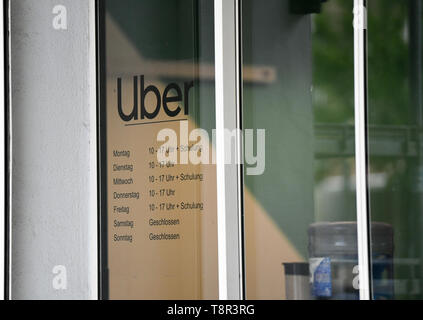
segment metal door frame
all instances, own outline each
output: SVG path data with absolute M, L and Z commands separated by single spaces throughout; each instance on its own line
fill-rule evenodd
M 8 98 L 7 94 L 8 90 L 8 73 L 6 72 L 8 64 L 7 58 L 8 56 L 7 52 L 9 47 L 7 34 L 8 26 L 8 0 L 4 0 L 0 2 L 0 65 L 0 102 L 2 106 L 2 112 L 0 112 L 0 180 L 4 182 L 0 184 L 0 201 L 3 205 L 3 209 L 1 213 L 0 224 L 0 300 L 7 300 L 10 296 L 9 290 L 10 274 L 10 261 L 8 253 L 10 252 L 10 245 L 9 236 L 11 231 L 9 221 L 10 214 L 8 205 L 9 201 L 9 197 L 10 175 L 8 175 L 9 159 L 8 155 L 9 153 L 7 140 L 9 135 L 9 125 Z
M 225 140 L 225 130 L 242 129 L 242 37 L 241 18 L 242 0 L 214 0 L 215 55 L 216 115 L 216 149 L 217 191 L 219 296 L 220 300 L 245 300 L 244 217 L 244 203 L 243 194 L 244 190 L 242 158 L 242 134 L 237 134 L 235 146 L 228 146 L 229 141 Z M 357 223 L 359 263 L 360 299 L 369 301 L 372 297 L 371 274 L 370 221 L 368 189 L 367 100 L 367 33 L 366 0 L 354 0 L 354 36 L 355 126 Z M 98 219 L 99 294 L 100 298 L 104 292 L 102 285 L 105 275 L 100 270 L 104 256 L 104 250 L 101 246 L 101 212 Z M 228 152 L 235 152 L 237 163 L 225 163 Z M 97 30 L 97 46 L 101 45 L 101 39 Z M 97 100 L 101 100 L 101 88 L 97 88 L 98 92 Z M 100 191 L 102 187 L 100 174 L 98 186 Z M 97 63 L 97 73 L 100 67 Z

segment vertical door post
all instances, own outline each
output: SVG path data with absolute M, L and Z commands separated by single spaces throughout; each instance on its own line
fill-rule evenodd
M 5 44 L 7 40 L 5 37 L 5 20 L 5 2 L 7 1 L 0 0 L 0 104 L 1 108 L 0 117 L 0 195 L 0 202 L 2 205 L 0 211 L 0 282 L 0 300 L 5 300 L 8 296 L 7 288 L 8 262 L 7 252 L 6 248 L 9 243 L 7 240 L 8 231 L 6 230 L 8 223 L 7 195 L 6 166 L 7 162 L 6 135 L 5 133 L 7 129 L 6 122 L 7 107 L 6 100 L 6 85 L 7 85 L 5 68 L 7 55 L 5 53 L 6 48 Z
M 365 0 L 354 0 L 354 30 L 355 88 L 355 137 L 356 159 L 356 192 L 357 210 L 358 254 L 359 270 L 360 300 L 368 300 L 372 297 L 371 272 L 371 256 L 370 243 L 371 235 L 369 211 L 368 176 L 368 169 L 367 146 L 368 139 L 367 122 L 367 8 Z
M 218 227 L 219 290 L 219 296 L 221 300 L 244 299 L 243 272 L 243 262 L 242 197 L 242 156 L 241 122 L 241 83 L 242 77 L 241 73 L 240 34 L 240 0 L 215 0 L 215 54 L 216 108 L 216 153 L 217 175 Z

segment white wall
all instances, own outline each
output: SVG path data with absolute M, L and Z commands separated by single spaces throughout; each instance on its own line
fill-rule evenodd
M 11 0 L 11 25 L 12 147 L 12 299 L 89 299 L 97 297 L 96 171 L 95 64 L 94 0 Z M 53 25 L 53 8 L 60 4 L 67 8 L 67 30 L 54 30 Z M 53 268 L 59 265 L 66 266 L 67 290 L 55 290 Z

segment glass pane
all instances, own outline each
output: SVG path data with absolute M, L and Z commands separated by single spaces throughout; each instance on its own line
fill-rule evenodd
M 255 149 L 259 160 L 265 163 L 265 170 L 251 170 L 247 160 L 245 167 L 245 227 L 246 257 L 246 293 L 248 299 L 358 299 L 357 236 L 355 193 L 354 94 L 353 2 L 344 0 L 310 1 L 268 0 L 265 4 L 258 0 L 243 0 L 244 97 L 243 124 L 246 129 L 265 129 L 265 149 L 258 141 Z M 249 142 L 247 135 L 245 141 L 247 147 Z M 246 146 L 246 158 L 249 150 Z
M 104 4 L 103 71 L 104 76 L 103 93 L 105 100 L 101 112 L 103 135 L 102 165 L 103 169 L 103 201 L 107 207 L 103 212 L 103 249 L 104 295 L 112 299 L 218 299 L 216 203 L 216 170 L 211 160 L 212 142 L 212 129 L 215 125 L 214 84 L 214 29 L 213 0 L 105 0 Z
M 368 73 L 369 107 L 368 111 L 369 131 L 369 178 L 371 217 L 373 223 L 380 226 L 372 234 L 373 277 L 374 299 L 423 299 L 423 293 L 423 182 L 423 145 L 422 134 L 423 124 L 422 39 L 423 29 L 422 0 L 396 1 L 370 0 L 368 4 Z

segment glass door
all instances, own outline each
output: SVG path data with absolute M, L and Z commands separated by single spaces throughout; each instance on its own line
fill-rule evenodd
M 244 0 L 242 9 L 243 87 L 243 117 L 245 162 L 244 166 L 245 236 L 245 263 L 246 295 L 247 299 L 359 299 L 356 189 L 354 87 L 354 53 L 353 2 L 341 0 L 329 1 L 268 1 Z
M 422 48 L 423 22 L 423 4 L 422 0 L 398 1 L 387 1 L 373 0 L 368 2 L 368 93 L 369 99 L 368 112 L 369 176 L 370 208 L 372 223 L 379 226 L 373 231 L 372 238 L 373 275 L 372 273 L 373 299 L 423 299 L 423 244 L 422 240 L 423 216 L 423 164 L 422 160 L 423 98 L 423 52 Z
M 213 1 L 201 0 L 106 0 L 99 2 L 101 85 L 100 108 L 101 138 L 101 242 L 102 290 L 103 298 L 122 299 L 218 299 L 216 168 L 213 164 L 214 147 L 212 130 L 215 126 L 214 103 L 214 34 Z

